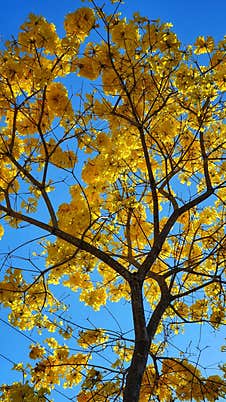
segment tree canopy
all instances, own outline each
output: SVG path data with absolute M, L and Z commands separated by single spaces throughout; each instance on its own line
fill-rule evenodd
M 38 330 L 42 341 L 31 344 L 28 364 L 20 362 L 15 368 L 25 376 L 24 381 L 1 385 L 1 401 L 51 401 L 50 391 L 58 385 L 75 390 L 77 402 L 122 401 L 126 402 L 171 401 L 214 401 L 225 395 L 225 385 L 218 369 L 208 376 L 196 357 L 191 357 L 185 348 L 176 355 L 171 353 L 169 339 L 173 336 L 173 343 L 184 330 L 184 343 L 188 329 L 203 325 L 219 332 L 224 322 L 225 216 L 225 118 L 224 95 L 226 84 L 226 37 L 217 43 L 212 37 L 198 37 L 194 44 L 183 48 L 170 23 L 150 20 L 136 13 L 129 21 L 120 14 L 120 1 L 112 1 L 112 12 L 106 13 L 104 6 L 99 6 L 93 1 L 66 15 L 64 20 L 65 36 L 59 38 L 55 25 L 41 16 L 31 14 L 21 27 L 17 37 L 7 42 L 0 55 L 0 113 L 1 121 L 0 144 L 0 234 L 7 238 L 14 229 L 22 244 L 3 253 L 1 265 L 0 302 L 9 312 L 9 323 L 22 331 Z M 70 319 L 70 308 L 59 297 L 59 290 L 66 286 L 78 302 L 98 311 L 117 302 L 119 317 L 124 304 L 130 309 L 134 328 L 129 333 L 126 325 L 118 330 L 97 324 L 78 326 Z M 118 319 L 112 314 L 112 322 Z

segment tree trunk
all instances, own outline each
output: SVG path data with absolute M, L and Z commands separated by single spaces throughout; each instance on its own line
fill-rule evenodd
M 133 355 L 130 367 L 129 367 L 126 379 L 126 383 L 123 396 L 123 402 L 138 402 L 139 400 L 140 389 L 143 376 L 146 367 L 150 345 L 150 343 L 147 331 L 145 319 L 142 291 L 142 286 L 143 282 L 139 281 L 134 277 L 130 285 L 131 287 L 131 296 L 133 316 L 134 325 L 135 333 L 135 346 Z
M 123 402 L 138 402 L 143 375 L 145 371 L 147 363 L 149 348 L 149 342 L 145 341 L 136 342 L 133 356 L 131 364 L 128 370 L 126 381 L 126 385 L 124 391 L 123 398 Z
M 169 295 L 167 286 L 164 282 L 161 291 L 161 298 L 149 321 L 148 325 L 146 326 L 143 302 L 142 289 L 143 282 L 139 281 L 134 276 L 134 281 L 130 282 L 131 292 L 131 296 L 135 336 L 135 345 L 132 359 L 130 367 L 129 367 L 126 379 L 126 383 L 123 394 L 123 402 L 139 402 L 139 397 L 142 380 L 147 364 L 150 347 L 157 330 L 162 317 L 170 302 L 170 295 Z

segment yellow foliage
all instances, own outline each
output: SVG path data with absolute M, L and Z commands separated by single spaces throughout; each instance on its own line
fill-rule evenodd
M 4 229 L 2 225 L 0 225 L 0 240 L 4 234 Z
M 74 35 L 81 40 L 83 40 L 88 34 L 90 30 L 94 27 L 95 19 L 93 11 L 91 8 L 83 7 L 84 8 L 80 8 L 73 12 L 66 15 L 65 22 L 64 21 L 66 33 L 69 35 Z
M 215 329 L 219 329 L 224 320 L 223 287 L 223 272 L 225 268 L 225 123 L 224 92 L 226 87 L 225 64 L 226 37 L 217 43 L 214 38 L 199 36 L 192 47 L 183 48 L 170 23 L 153 22 L 137 13 L 129 20 L 120 15 L 120 0 L 110 0 L 118 5 L 108 14 L 92 0 L 89 7 L 82 7 L 66 15 L 64 22 L 65 36 L 59 38 L 55 25 L 41 16 L 30 14 L 14 41 L 8 41 L 0 53 L 0 219 L 0 237 L 9 235 L 6 226 L 26 234 L 22 252 L 20 245 L 6 252 L 1 263 L 0 304 L 9 310 L 9 323 L 23 331 L 35 329 L 55 335 L 45 338 L 46 348 L 40 343 L 31 343 L 29 357 L 37 363 L 27 368 L 35 388 L 17 383 L 2 387 L 2 401 L 43 401 L 45 389 L 52 390 L 57 384 L 71 389 L 81 384 L 78 402 L 101 402 L 121 398 L 130 371 L 129 365 L 142 355 L 138 350 L 141 342 L 148 344 L 149 352 L 143 359 L 153 359 L 153 365 L 147 365 L 140 391 L 140 401 L 202 400 L 214 401 L 223 394 L 224 388 L 218 375 L 204 378 L 200 370 L 185 359 L 168 358 L 168 339 L 183 327 L 186 337 L 186 323 L 207 322 Z M 102 307 L 121 302 L 132 306 L 134 328 L 121 328 L 116 316 L 118 331 L 96 327 L 77 330 L 64 314 L 67 307 L 56 298 L 55 285 L 63 286 L 69 292 L 78 292 L 78 301 L 96 312 Z M 33 227 L 37 230 L 36 246 L 30 252 L 36 232 Z M 67 345 L 59 345 L 57 336 L 63 338 Z M 72 354 L 70 348 L 78 348 L 78 354 Z M 109 358 L 108 350 L 117 357 Z M 93 366 L 88 362 L 93 356 Z
M 32 402 L 30 401 L 37 402 L 44 402 L 46 401 L 45 394 L 49 393 L 48 392 L 47 389 L 41 389 L 37 391 L 32 387 L 29 386 L 28 383 L 23 384 L 14 382 L 12 385 L 4 385 L 0 387 L 0 391 L 3 393 L 0 396 L 2 402 Z
M 194 53 L 199 54 L 209 53 L 213 51 L 214 47 L 214 40 L 213 38 L 209 36 L 206 38 L 203 37 L 205 36 L 199 36 L 196 40 L 195 44 L 196 50 L 195 48 Z
M 29 356 L 31 359 L 37 359 L 42 358 L 45 353 L 45 349 L 38 344 L 32 344 L 34 345 L 30 345 L 30 350 L 31 348 Z
M 90 306 L 95 310 L 100 310 L 100 307 L 106 304 L 107 298 L 107 296 L 106 289 L 102 287 L 97 288 L 93 289 L 82 289 L 80 296 L 80 299 L 82 302 L 83 300 L 86 305 Z
M 106 335 L 104 330 L 100 329 L 96 329 L 98 330 L 92 330 L 80 331 L 78 340 L 78 344 L 85 349 L 91 345 L 96 344 L 100 345 L 104 343 L 108 340 L 108 336 Z

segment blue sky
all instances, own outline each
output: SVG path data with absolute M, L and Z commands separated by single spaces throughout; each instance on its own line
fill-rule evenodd
M 168 21 L 173 23 L 174 29 L 182 43 L 187 44 L 195 42 L 195 38 L 200 35 L 212 35 L 216 40 L 220 40 L 225 34 L 226 0 L 192 0 L 188 1 L 176 0 L 160 0 L 156 1 L 142 0 L 127 0 L 122 7 L 122 14 L 131 16 L 133 12 L 139 11 L 141 15 L 147 16 L 151 19 L 155 19 L 159 18 L 163 21 Z M 84 4 L 77 0 L 19 0 L 1 0 L 0 19 L 0 47 L 3 46 L 4 41 L 16 35 L 20 26 L 30 12 L 43 15 L 50 21 L 56 24 L 58 33 L 63 34 L 63 20 L 66 13 L 70 12 Z M 15 374 L 10 374 L 10 370 L 11 364 L 5 360 L 1 358 L 1 354 L 3 354 L 13 361 L 20 361 L 24 355 L 24 350 L 29 344 L 29 340 L 22 336 L 0 321 L 0 354 L 1 379 L 0 383 L 10 381 L 16 379 Z M 219 343 L 219 339 L 213 337 L 211 331 L 205 341 L 210 347 L 206 352 L 209 356 L 209 360 L 210 364 L 217 362 L 218 355 L 214 356 L 211 347 L 214 343 Z M 0 318 L 6 319 L 6 314 L 0 306 Z M 61 396 L 55 395 L 56 402 L 65 400 Z M 15 238 L 11 237 L 9 241 L 17 243 L 15 231 Z M 192 342 L 193 336 L 191 332 L 190 337 Z M 0 253 L 2 249 L 2 245 L 0 243 Z M 15 355 L 15 344 L 17 351 Z M 84 309 L 84 318 L 86 313 Z
M 216 39 L 220 39 L 225 33 L 226 2 L 223 0 L 191 0 L 187 1 L 175 0 L 126 0 L 122 8 L 123 14 L 130 14 L 139 10 L 140 14 L 146 15 L 151 19 L 155 19 L 159 18 L 163 21 L 169 21 L 173 23 L 180 40 L 185 43 L 193 42 L 196 36 L 201 35 L 213 35 Z M 49 20 L 58 26 L 58 32 L 60 32 L 62 27 L 63 17 L 65 13 L 70 12 L 84 4 L 79 0 L 20 0 L 1 0 L 0 21 L 0 35 L 1 40 L 5 40 L 17 32 L 18 28 L 30 12 L 37 13 L 43 15 Z

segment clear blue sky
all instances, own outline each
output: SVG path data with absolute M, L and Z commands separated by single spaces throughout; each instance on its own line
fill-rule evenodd
M 151 19 L 155 19 L 159 18 L 163 21 L 168 21 L 172 22 L 182 42 L 186 43 L 194 41 L 195 37 L 199 35 L 213 35 L 216 39 L 220 39 L 225 33 L 226 2 L 222 0 L 145 0 L 126 0 L 122 8 L 123 13 L 130 14 L 139 10 L 141 14 L 146 15 Z M 31 12 L 41 14 L 56 24 L 59 28 L 58 32 L 61 31 L 64 13 L 70 12 L 81 6 L 81 0 L 19 0 L 0 0 L 1 7 L 0 14 L 0 31 L 1 39 L 8 39 L 11 35 L 16 33 L 19 27 L 30 11 Z
M 194 43 L 196 37 L 200 35 L 212 35 L 217 40 L 221 39 L 225 34 L 226 0 L 220 0 L 149 0 L 127 0 L 121 9 L 123 14 L 128 16 L 137 11 L 151 19 L 155 19 L 159 18 L 163 21 L 168 21 L 173 23 L 174 29 L 182 43 L 187 44 Z M 70 12 L 84 4 L 77 0 L 0 0 L 0 47 L 3 46 L 4 41 L 17 34 L 19 27 L 30 12 L 43 15 L 50 21 L 56 24 L 58 33 L 62 35 L 63 29 L 63 20 L 66 13 Z M 24 355 L 24 348 L 29 346 L 29 341 L 7 326 L 0 321 L 0 352 L 8 357 L 13 361 L 20 361 Z M 0 383 L 15 380 L 15 374 L 10 374 L 10 363 L 3 359 L 0 354 Z M 219 341 L 213 337 L 210 332 L 206 340 L 206 344 L 210 345 Z M 58 395 L 54 395 L 56 402 L 64 401 L 64 398 Z M 6 318 L 6 314 L 0 306 L 0 318 Z M 217 355 L 212 357 L 211 363 L 217 363 Z M 0 243 L 0 253 L 3 249 L 3 243 Z M 16 238 L 11 238 L 11 242 L 16 242 Z M 211 347 L 206 353 L 211 354 Z M 192 341 L 192 333 L 191 332 L 190 337 Z

